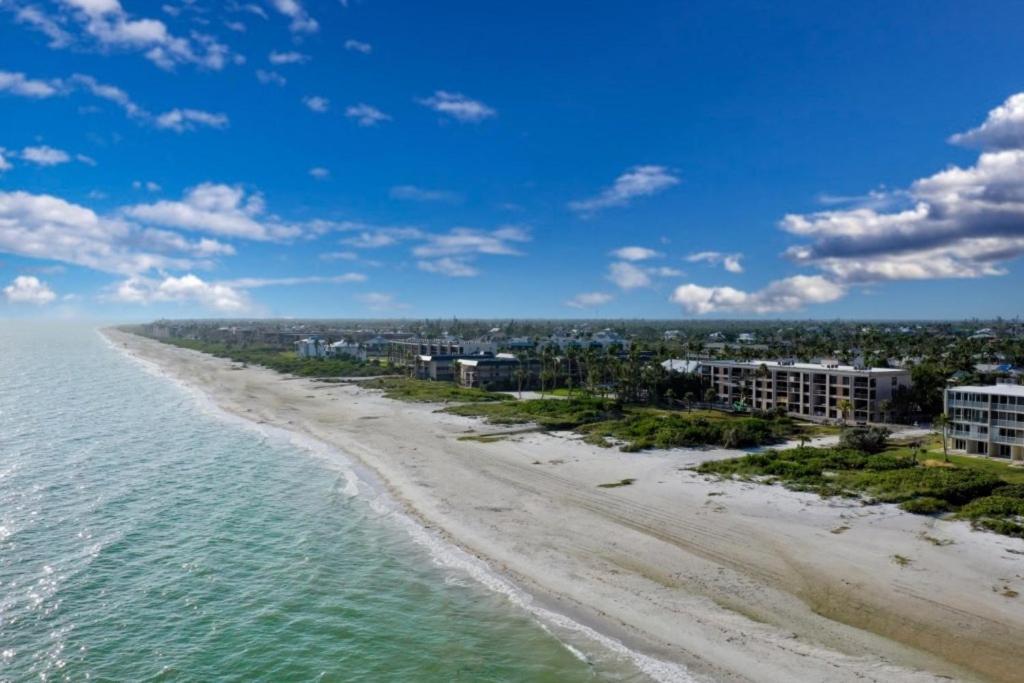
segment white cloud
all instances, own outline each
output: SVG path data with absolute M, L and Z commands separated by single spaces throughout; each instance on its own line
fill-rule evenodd
M 17 96 L 41 99 L 52 97 L 61 94 L 62 84 L 58 81 L 46 81 L 28 78 L 24 73 L 0 71 L 0 92 L 5 92 Z
M 55 260 L 103 271 L 127 274 L 141 273 L 152 269 L 189 268 L 192 262 L 187 255 L 163 253 L 145 240 L 137 225 L 116 217 L 101 217 L 90 209 L 50 195 L 39 195 L 17 191 L 0 193 L 0 251 L 43 260 Z
M 372 51 L 372 46 L 368 43 L 352 39 L 345 40 L 344 46 L 346 50 L 359 52 L 363 54 L 370 54 Z
M 44 145 L 40 146 L 26 147 L 21 151 L 20 156 L 24 160 L 40 166 L 52 166 L 67 163 L 71 160 L 70 155 L 65 151 Z
M 370 105 L 364 103 L 360 103 L 346 108 L 345 113 L 346 117 L 356 119 L 360 126 L 371 127 L 376 125 L 381 122 L 393 120 L 391 116 Z
M 302 231 L 300 226 L 284 224 L 273 216 L 267 216 L 262 196 L 258 194 L 247 194 L 241 187 L 212 183 L 203 183 L 187 191 L 182 201 L 161 201 L 151 204 L 139 204 L 127 207 L 122 211 L 129 217 L 167 227 L 199 231 L 225 236 L 257 240 L 285 239 L 298 236 Z
M 797 310 L 808 304 L 827 303 L 841 298 L 845 293 L 845 287 L 820 276 L 806 276 L 800 275 L 772 282 L 761 291 L 747 292 L 726 286 L 706 287 L 693 284 L 685 284 L 676 288 L 669 300 L 682 306 L 688 313 L 701 315 L 718 312 L 754 313 L 759 314 Z
M 277 11 L 291 19 L 290 30 L 295 33 L 315 33 L 319 28 L 318 22 L 310 16 L 298 0 L 270 0 Z
M 286 78 L 277 72 L 257 69 L 255 73 L 258 81 L 263 84 L 270 84 L 280 86 L 284 86 L 287 82 Z
M 988 150 L 1024 149 L 1024 93 L 1018 93 L 1011 96 L 1001 105 L 990 111 L 985 121 L 979 126 L 963 133 L 954 135 L 949 139 L 952 143 L 969 147 L 977 147 Z
M 412 249 L 415 256 L 424 258 L 444 256 L 475 254 L 502 255 L 521 255 L 521 252 L 511 243 L 521 243 L 531 240 L 528 232 L 516 226 L 507 226 L 491 232 L 486 232 L 470 228 L 457 227 L 446 233 L 425 235 L 426 242 Z
M 744 255 L 740 253 L 727 254 L 714 251 L 705 251 L 692 254 L 686 257 L 687 262 L 705 262 L 712 265 L 717 265 L 721 264 L 726 271 L 733 273 L 741 273 L 744 271 L 741 261 Z
M 130 118 L 149 119 L 150 115 L 147 111 L 135 103 L 132 99 L 124 90 L 112 85 L 101 83 L 91 76 L 77 73 L 72 75 L 69 81 L 73 84 L 83 88 L 94 96 L 113 102 L 123 109 Z
M 327 179 L 330 175 L 329 169 L 322 167 L 314 167 L 309 170 L 309 175 L 318 180 L 322 180 Z
M 650 286 L 652 282 L 651 277 L 648 271 L 629 262 L 622 261 L 610 263 L 608 270 L 608 279 L 615 283 L 621 289 L 628 290 Z
M 421 188 L 413 185 L 402 185 L 392 187 L 389 192 L 390 197 L 394 199 L 424 202 L 440 202 L 457 203 L 463 198 L 457 193 L 445 190 Z
M 473 277 L 479 275 L 480 271 L 464 258 L 456 257 L 443 257 L 435 260 L 421 260 L 417 262 L 417 267 L 422 270 L 430 273 L 439 274 L 451 277 Z
M 284 52 L 280 52 L 272 51 L 268 57 L 269 63 L 276 65 L 281 65 L 305 63 L 311 59 L 308 55 L 294 51 Z
M 139 190 L 144 188 L 148 191 L 153 192 L 158 192 L 162 189 L 160 185 L 152 181 L 148 181 L 144 182 L 138 180 L 134 180 L 132 184 L 133 189 Z
M 229 123 L 228 117 L 221 113 L 212 113 L 200 110 L 190 109 L 173 109 L 156 117 L 155 124 L 157 128 L 172 130 L 179 133 L 189 130 L 193 130 L 198 126 L 205 126 L 219 129 L 227 127 Z
M 169 70 L 180 64 L 191 64 L 215 70 L 222 69 L 231 55 L 227 47 L 217 42 L 213 37 L 193 31 L 188 38 L 172 34 L 161 20 L 149 18 L 134 19 L 125 11 L 118 0 L 63 0 L 63 5 L 70 10 L 69 15 L 76 22 L 103 48 L 113 48 L 141 51 L 146 58 L 161 68 Z
M 654 165 L 640 165 L 632 168 L 616 178 L 612 185 L 601 192 L 597 197 L 569 202 L 569 208 L 581 214 L 590 214 L 609 207 L 626 206 L 635 198 L 652 195 L 665 190 L 679 183 L 680 179 L 664 166 Z
M 421 104 L 437 112 L 461 122 L 470 122 L 475 123 L 496 116 L 497 112 L 490 107 L 479 101 L 471 99 L 462 94 L 438 90 L 430 97 L 416 100 Z
M 244 292 L 224 284 L 207 282 L 192 273 L 179 277 L 169 276 L 161 280 L 152 279 L 138 276 L 130 278 L 118 284 L 109 298 L 125 303 L 146 304 L 165 302 L 191 303 L 222 312 L 240 312 L 250 309 L 252 304 Z
M 72 36 L 54 19 L 33 6 L 12 7 L 16 11 L 15 18 L 18 23 L 28 24 L 50 38 L 49 47 L 56 49 L 67 47 L 73 42 Z
M 24 303 L 38 305 L 44 305 L 53 301 L 56 297 L 54 291 L 45 283 L 33 276 L 17 276 L 10 285 L 6 286 L 3 291 L 6 298 L 10 303 Z
M 302 101 L 310 110 L 319 113 L 324 113 L 328 111 L 330 103 L 328 99 L 320 96 L 305 96 Z
M 603 292 L 589 292 L 579 294 L 565 302 L 566 306 L 579 309 L 599 307 L 610 302 L 613 298 L 611 295 Z
M 86 155 L 82 154 L 75 154 L 75 160 L 86 165 L 95 167 L 97 164 L 96 160 Z
M 0 173 L 11 169 L 14 166 L 5 158 L 5 154 L 8 154 L 7 150 L 0 148 Z
M 391 246 L 403 241 L 419 239 L 424 238 L 424 233 L 416 228 L 378 228 L 376 229 L 363 231 L 352 237 L 343 239 L 342 243 L 355 248 L 371 249 Z
M 627 261 L 642 261 L 662 256 L 661 253 L 649 248 L 637 246 L 627 246 L 614 250 L 611 254 L 619 259 Z

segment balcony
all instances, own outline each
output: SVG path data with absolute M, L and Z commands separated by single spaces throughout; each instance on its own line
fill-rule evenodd
M 986 400 L 985 402 L 964 400 L 958 400 L 950 399 L 948 403 L 950 407 L 973 408 L 987 410 L 989 409 L 989 404 Z
M 1009 445 L 1024 445 L 1024 438 L 1020 437 L 1015 437 L 1001 436 L 997 434 L 993 434 L 990 440 L 994 443 Z

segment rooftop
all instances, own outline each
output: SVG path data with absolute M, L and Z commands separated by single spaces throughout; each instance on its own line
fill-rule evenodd
M 995 384 L 997 385 L 976 386 L 968 385 L 949 387 L 949 391 L 956 391 L 997 395 L 1024 397 L 1024 385 L 1004 384 Z
M 763 365 L 769 368 L 786 368 L 806 370 L 841 372 L 869 372 L 875 374 L 904 374 L 909 372 L 905 369 L 895 368 L 865 368 L 849 365 L 818 363 L 791 362 L 772 360 L 753 360 L 749 361 L 733 360 L 702 361 L 703 364 L 725 363 L 756 368 Z

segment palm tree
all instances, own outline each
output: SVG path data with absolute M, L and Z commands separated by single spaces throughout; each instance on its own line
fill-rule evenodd
M 848 415 L 852 408 L 852 403 L 847 399 L 842 399 L 837 402 L 837 407 L 840 413 L 843 425 L 845 425 Z
M 709 387 L 705 392 L 704 399 L 706 403 L 713 404 L 717 401 L 718 397 L 717 392 L 713 387 Z
M 687 391 L 684 395 L 684 399 L 686 406 L 688 412 L 692 410 L 692 405 L 696 399 L 695 394 L 691 391 Z
M 887 423 L 891 412 L 893 408 L 893 400 L 886 399 L 880 402 L 880 408 L 882 412 L 883 423 Z
M 945 413 L 941 413 L 934 418 L 933 422 L 933 426 L 939 429 L 941 435 L 943 447 L 944 459 L 945 462 L 949 462 L 947 433 L 950 422 L 949 418 Z

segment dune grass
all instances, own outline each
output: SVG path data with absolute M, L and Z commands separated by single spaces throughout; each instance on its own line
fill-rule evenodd
M 403 377 L 381 377 L 360 382 L 361 386 L 373 389 L 382 390 L 387 398 L 411 402 L 439 403 L 452 402 L 481 403 L 514 401 L 513 397 L 506 394 L 473 388 L 463 388 L 449 382 L 442 382 L 414 379 Z
M 325 358 L 321 359 L 309 358 L 301 358 L 294 352 L 265 347 L 249 346 L 239 346 L 193 340 L 175 339 L 159 339 L 159 341 L 180 347 L 194 350 L 242 363 L 262 366 L 283 373 L 304 377 L 363 377 L 383 374 L 388 371 L 375 362 L 368 362 L 348 357 Z
M 769 451 L 731 459 L 704 463 L 697 468 L 698 472 L 729 478 L 734 477 L 768 483 L 780 483 L 794 490 L 809 491 L 824 496 L 862 497 L 867 502 L 895 503 L 908 512 L 926 515 L 946 514 L 970 521 L 976 527 L 1007 535 L 1024 538 L 1024 484 L 1019 481 L 1017 471 L 999 463 L 971 458 L 961 458 L 949 463 L 930 458 L 922 462 L 915 460 L 909 447 L 896 446 L 874 456 L 855 450 L 835 448 L 800 448 L 783 451 Z

